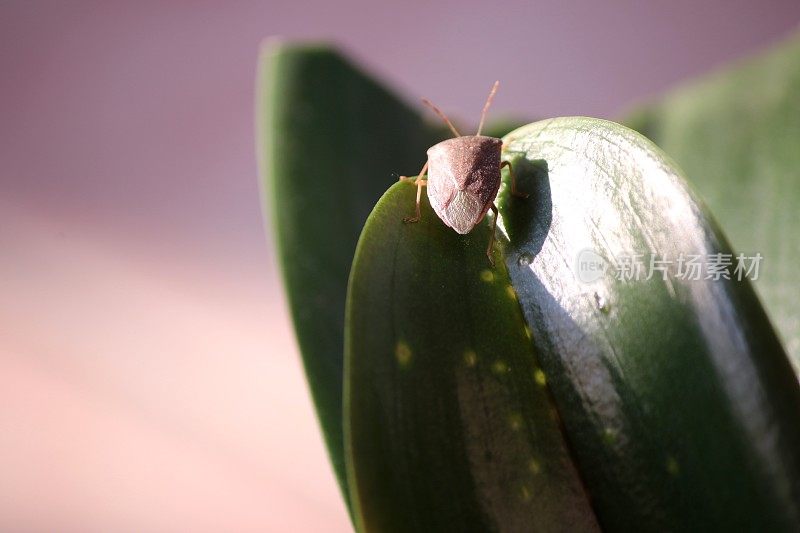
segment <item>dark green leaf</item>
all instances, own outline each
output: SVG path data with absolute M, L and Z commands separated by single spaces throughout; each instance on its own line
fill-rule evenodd
M 800 527 L 800 390 L 781 345 L 747 280 L 707 279 L 705 266 L 700 280 L 682 279 L 672 263 L 666 281 L 658 271 L 650 280 L 616 280 L 615 262 L 638 253 L 649 271 L 649 260 L 677 261 L 680 255 L 699 255 L 704 266 L 717 254 L 732 252 L 706 210 L 697 201 L 673 163 L 647 139 L 612 122 L 577 117 L 548 120 L 524 127 L 506 136 L 507 158 L 513 162 L 523 187 L 533 192 L 532 201 L 520 203 L 503 192 L 500 203 L 506 235 L 506 262 L 578 464 L 602 526 L 609 531 L 797 531 Z M 588 261 L 608 269 L 588 270 Z
M 796 35 L 767 53 L 748 59 L 677 90 L 651 105 L 642 108 L 628 119 L 628 123 L 652 139 L 680 164 L 716 217 L 737 250 L 750 253 L 760 252 L 764 257 L 759 278 L 754 285 L 792 358 L 798 377 L 800 373 L 800 241 L 797 234 L 800 227 L 800 35 Z
M 424 124 L 417 113 L 326 46 L 283 45 L 279 43 L 266 48 L 260 58 L 258 90 L 258 145 L 266 211 L 270 212 L 279 261 L 306 372 L 328 449 L 341 485 L 345 486 L 342 444 L 342 386 L 344 310 L 347 280 L 357 239 L 367 215 L 384 190 L 398 178 L 392 173 L 415 173 L 423 164 L 426 150 L 439 131 Z
M 502 263 L 492 270 L 485 254 L 490 231 L 486 220 L 466 236 L 457 235 L 436 217 L 423 195 L 423 215 L 420 223 L 404 225 L 401 218 L 413 214 L 416 188 L 409 183 L 397 183 L 381 198 L 366 224 L 354 260 L 348 298 L 346 340 L 346 432 L 348 467 L 357 525 L 365 532 L 595 531 L 596 522 L 564 443 L 556 414 L 545 388 L 545 376 L 537 364 L 515 294 Z

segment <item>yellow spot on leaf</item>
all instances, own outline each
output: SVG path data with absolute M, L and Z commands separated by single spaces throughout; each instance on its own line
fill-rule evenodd
M 408 344 L 403 341 L 398 341 L 395 348 L 395 356 L 398 363 L 401 367 L 406 367 L 410 364 L 412 357 L 412 352 Z
M 491 368 L 493 373 L 500 375 L 507 373 L 509 370 L 508 366 L 506 362 L 502 360 L 498 360 L 493 363 Z
M 534 372 L 534 379 L 537 385 L 541 387 L 545 386 L 547 381 L 545 373 L 540 369 L 537 368 Z
M 478 357 L 475 351 L 471 350 L 465 350 L 463 357 L 465 365 L 470 368 L 474 367 L 477 363 Z
M 666 469 L 669 474 L 673 476 L 677 476 L 679 474 L 680 470 L 679 464 L 676 458 L 672 456 L 668 456 L 666 464 Z
M 617 437 L 616 431 L 611 428 L 605 428 L 603 434 L 603 440 L 607 445 L 611 445 L 616 441 Z
M 512 286 L 510 286 L 510 285 L 506 287 L 506 292 L 509 298 L 516 300 L 517 296 L 515 291 Z
M 494 281 L 494 274 L 489 270 L 483 270 L 480 274 L 481 279 L 485 282 L 489 283 Z
M 536 475 L 540 473 L 541 471 L 541 464 L 536 459 L 532 458 L 528 461 L 528 469 L 532 474 Z

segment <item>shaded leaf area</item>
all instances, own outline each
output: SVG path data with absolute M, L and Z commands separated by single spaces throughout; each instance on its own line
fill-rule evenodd
M 381 198 L 366 224 L 354 260 L 347 304 L 346 355 L 346 433 L 348 470 L 357 526 L 367 532 L 597 531 L 597 524 L 563 439 L 557 415 L 547 393 L 545 375 L 539 367 L 509 277 L 498 257 L 498 268 L 491 269 L 485 254 L 490 229 L 486 219 L 468 235 L 460 236 L 437 219 L 423 194 L 422 221 L 404 225 L 400 219 L 413 213 L 416 189 L 409 183 L 397 183 Z
M 505 259 L 579 469 L 603 529 L 610 531 L 722 530 L 795 531 L 800 527 L 800 391 L 787 356 L 747 280 L 682 280 L 675 264 L 649 278 L 618 279 L 616 267 L 627 257 L 643 262 L 695 254 L 705 257 L 732 250 L 671 161 L 648 140 L 629 129 L 607 121 L 578 117 L 540 121 L 506 135 L 506 158 L 514 163 L 522 188 L 532 192 L 531 201 L 522 203 L 501 191 L 500 205 L 505 234 Z
M 423 165 L 426 148 L 441 136 L 441 130 L 424 124 L 419 114 L 327 46 L 273 43 L 261 52 L 258 86 L 258 149 L 263 184 L 265 210 L 270 214 L 279 261 L 307 377 L 330 455 L 342 489 L 345 485 L 342 434 L 342 390 L 344 310 L 348 275 L 358 236 L 370 210 L 387 187 L 397 180 L 397 173 L 414 173 Z
M 800 375 L 800 252 L 800 129 L 800 34 L 794 36 L 770 50 L 739 62 L 678 89 L 632 114 L 625 122 L 653 140 L 682 167 L 714 214 L 737 250 L 748 255 L 763 254 L 760 274 L 755 286 L 792 359 L 796 373 Z

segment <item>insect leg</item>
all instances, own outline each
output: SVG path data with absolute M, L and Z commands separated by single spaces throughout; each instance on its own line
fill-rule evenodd
M 503 161 L 500 166 L 501 171 L 504 166 L 508 167 L 512 182 L 512 186 L 511 195 L 523 198 L 528 198 L 529 194 L 518 191 L 516 185 L 516 178 L 511 163 L 508 161 Z
M 428 162 L 427 160 L 419 173 L 416 179 L 415 184 L 417 185 L 416 202 L 416 212 L 414 217 L 405 217 L 403 220 L 404 223 L 412 223 L 417 222 L 421 219 L 420 207 L 421 191 L 423 186 L 427 185 L 427 180 L 422 178 L 426 171 L 428 166 Z M 407 177 L 401 176 L 400 180 L 409 179 Z
M 487 257 L 491 266 L 494 267 L 495 265 L 493 257 L 493 246 L 495 238 L 496 229 L 498 216 L 498 210 L 495 204 L 493 202 L 490 208 L 494 214 L 493 221 L 489 243 L 486 252 Z

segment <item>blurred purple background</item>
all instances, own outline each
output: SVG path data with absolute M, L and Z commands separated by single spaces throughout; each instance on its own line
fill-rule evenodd
M 260 210 L 253 138 L 254 69 L 260 41 L 267 36 L 334 40 L 411 101 L 425 95 L 462 121 L 475 121 L 491 81 L 503 80 L 492 114 L 531 117 L 580 114 L 613 117 L 631 103 L 786 35 L 800 20 L 798 0 L 679 0 L 655 4 L 630 1 L 527 2 L 406 2 L 401 5 L 346 0 L 341 2 L 2 2 L 0 10 L 0 410 L 0 531 L 350 531 L 349 524 L 327 461 L 313 415 Z

